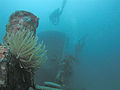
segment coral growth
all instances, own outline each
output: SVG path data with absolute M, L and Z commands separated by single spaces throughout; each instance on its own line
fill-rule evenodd
M 14 32 L 14 31 L 10 33 L 11 32 L 7 32 L 6 37 L 7 38 L 4 42 L 6 46 L 7 44 L 7 46 L 9 49 L 11 54 L 15 56 L 17 60 L 18 58 L 20 65 L 24 68 L 31 69 L 35 69 L 41 67 L 41 65 L 42 65 L 46 62 L 47 58 L 47 52 L 44 45 L 43 46 L 43 42 L 37 45 L 35 44 L 37 44 L 37 40 L 38 40 L 36 36 L 35 37 L 33 32 L 29 30 L 24 29 L 22 30 L 17 31 L 19 32 Z

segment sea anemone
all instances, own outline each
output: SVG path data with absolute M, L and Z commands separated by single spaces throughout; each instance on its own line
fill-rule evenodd
M 46 62 L 47 58 L 47 50 L 45 49 L 45 45 L 43 45 L 43 42 L 39 44 L 37 44 L 38 37 L 37 39 L 36 35 L 35 37 L 33 32 L 29 30 L 23 29 L 24 30 L 20 30 L 16 32 L 12 31 L 13 32 L 7 32 L 6 35 L 6 40 L 4 42 L 5 46 L 6 44 L 7 46 L 10 51 L 10 53 L 16 57 L 16 60 L 18 60 L 20 64 L 23 68 L 32 69 L 36 69 L 41 67 L 41 65 L 42 65 Z

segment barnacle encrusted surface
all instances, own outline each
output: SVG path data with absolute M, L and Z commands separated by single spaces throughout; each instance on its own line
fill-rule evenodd
M 11 53 L 20 61 L 17 61 L 21 63 L 19 64 L 23 66 L 23 68 L 27 68 L 36 69 L 40 67 L 46 62 L 47 58 L 47 52 L 45 48 L 45 45 L 43 45 L 43 42 L 39 44 L 37 44 L 38 37 L 37 39 L 36 35 L 35 37 L 32 31 L 23 29 L 24 30 L 20 30 L 16 32 L 14 32 L 14 31 L 10 33 L 11 32 L 7 32 L 7 36 L 5 37 L 8 39 L 3 42 L 7 45 L 8 49 L 9 47 L 10 53 Z

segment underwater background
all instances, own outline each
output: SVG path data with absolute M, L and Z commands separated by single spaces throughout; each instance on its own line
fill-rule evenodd
M 60 55 L 66 56 L 64 55 L 70 55 L 68 54 L 75 56 L 75 51 L 74 51 L 79 40 L 85 36 L 85 42 L 84 47 L 80 53 L 79 57 L 78 57 L 73 66 L 74 71 L 72 76 L 70 79 L 69 87 L 73 90 L 120 90 L 120 70 L 119 72 L 120 64 L 120 11 L 120 1 L 118 0 L 68 0 L 61 16 L 60 15 L 60 20 L 58 25 L 54 25 L 50 22 L 49 17 L 50 14 L 57 8 L 61 7 L 62 3 L 63 0 L 1 0 L 0 3 L 0 12 L 1 10 L 0 17 L 0 42 L 2 42 L 2 38 L 4 37 L 6 28 L 5 26 L 8 22 L 9 18 L 10 15 L 17 10 L 23 10 L 28 11 L 34 14 L 41 19 L 39 21 L 39 26 L 37 29 L 37 33 L 38 37 L 41 37 L 39 41 L 41 41 L 41 39 L 45 40 L 50 46 L 48 46 L 53 53 L 57 53 L 58 57 Z M 45 72 L 47 71 L 39 71 L 36 73 L 40 73 L 36 76 L 36 81 L 38 84 L 43 75 L 44 76 L 48 77 L 47 79 L 49 80 L 49 76 Z M 50 35 L 56 35 L 54 39 L 50 40 L 48 40 Z M 54 73 L 54 71 L 50 71 L 49 73 Z M 62 48 L 62 51 L 57 49 Z M 54 32 L 51 34 L 51 30 L 52 31 Z M 63 54 L 60 53 L 63 51 Z

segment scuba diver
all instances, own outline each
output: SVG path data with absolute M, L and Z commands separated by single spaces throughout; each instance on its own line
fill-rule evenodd
M 84 47 L 86 43 L 87 42 L 85 42 L 88 36 L 88 34 L 87 34 L 84 36 L 79 40 L 78 41 L 75 46 L 74 53 L 75 58 L 78 60 L 80 59 L 80 55 L 82 51 L 82 50 Z
M 66 4 L 67 0 L 63 0 L 62 5 L 62 7 L 60 8 L 55 9 L 51 14 L 50 13 L 49 20 L 53 23 L 51 24 L 57 25 L 59 22 L 60 15 L 61 15 Z

